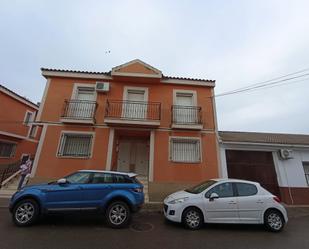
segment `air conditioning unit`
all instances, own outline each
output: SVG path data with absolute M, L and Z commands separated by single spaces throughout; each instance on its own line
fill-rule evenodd
M 279 152 L 280 158 L 283 160 L 285 160 L 293 158 L 293 151 L 289 149 L 280 149 Z
M 96 82 L 96 91 L 99 92 L 108 92 L 110 89 L 110 83 L 108 82 Z

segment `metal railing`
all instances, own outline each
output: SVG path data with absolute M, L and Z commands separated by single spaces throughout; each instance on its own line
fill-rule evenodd
M 95 113 L 97 108 L 97 104 L 95 101 L 79 100 L 65 100 L 63 110 L 61 117 L 62 118 L 68 119 L 87 120 L 95 120 Z
M 176 105 L 172 105 L 171 111 L 172 115 L 172 122 L 173 124 L 190 125 L 197 125 L 202 124 L 202 114 L 201 110 L 202 108 L 198 106 L 186 106 Z
M 20 166 L 21 162 L 19 161 L 13 163 L 5 165 L 0 165 L 0 189 L 1 189 L 3 182 L 18 171 L 20 168 Z
M 105 112 L 105 118 L 119 119 L 126 120 L 152 121 L 160 121 L 161 117 L 161 103 L 157 102 L 130 101 L 116 100 L 107 100 Z

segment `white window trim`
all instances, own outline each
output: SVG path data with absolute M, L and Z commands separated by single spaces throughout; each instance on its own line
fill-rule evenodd
M 32 139 L 36 137 L 37 135 L 38 126 L 36 125 L 31 124 L 29 129 L 28 132 L 27 137 L 31 139 L 32 138 Z M 30 137 L 32 127 L 34 127 L 35 131 L 34 132 L 34 136 L 33 137 Z
M 27 126 L 31 126 L 31 124 L 35 119 L 35 112 L 28 110 L 26 110 L 24 117 L 23 124 Z M 26 118 L 28 113 L 31 113 L 31 117 L 28 122 L 27 124 L 26 122 Z
M 193 106 L 197 106 L 197 91 L 193 90 L 185 90 L 177 89 L 173 89 L 173 105 L 177 105 L 177 95 L 178 93 L 183 94 L 192 94 L 193 98 Z
M 18 144 L 15 142 L 14 142 L 7 140 L 1 139 L 0 142 L 12 144 L 16 145 L 15 146 L 11 153 L 12 154 L 8 157 L 4 156 L 0 156 L 1 160 L 2 159 L 14 158 L 16 154 L 17 146 Z
M 75 131 L 62 131 L 60 134 L 60 135 L 56 152 L 56 157 L 59 158 L 64 158 L 81 159 L 91 159 L 93 154 L 93 150 L 95 141 L 95 132 L 91 132 Z M 89 156 L 77 156 L 79 157 L 71 156 L 63 156 L 58 154 L 60 148 L 62 144 L 61 145 L 62 140 L 62 136 L 66 134 L 84 135 L 92 135 L 92 139 L 91 143 L 90 154 Z
M 144 102 L 148 102 L 148 88 L 146 87 L 137 87 L 129 86 L 125 86 L 123 90 L 123 99 L 124 101 L 128 100 L 128 92 L 129 90 L 133 90 L 134 92 L 134 90 L 143 91 L 145 92 L 144 97 Z
M 203 160 L 202 157 L 203 152 L 202 147 L 202 141 L 200 137 L 192 137 L 174 136 L 169 136 L 169 140 L 168 149 L 169 150 L 168 157 L 168 161 L 175 163 L 193 164 L 198 164 L 202 163 Z M 199 141 L 199 143 L 200 149 L 199 147 L 200 153 L 200 160 L 195 162 L 191 162 L 173 161 L 172 159 L 172 155 L 171 144 L 173 139 L 178 140 L 176 139 L 189 140 L 194 140 Z
M 305 167 L 309 167 L 309 162 L 304 161 L 303 163 L 302 161 L 304 175 L 306 184 L 307 184 L 307 187 L 309 187 L 309 182 L 307 181 Z
M 97 93 L 95 89 L 95 84 L 88 83 L 90 84 L 84 83 L 74 83 L 72 92 L 71 96 L 71 100 L 75 99 L 77 98 L 78 88 L 82 87 L 89 88 L 93 88 L 94 90 L 94 101 L 97 101 Z

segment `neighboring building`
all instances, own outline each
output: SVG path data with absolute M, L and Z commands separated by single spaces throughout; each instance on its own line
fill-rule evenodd
M 309 135 L 282 134 L 270 133 L 238 132 L 223 131 L 218 133 L 220 138 L 221 167 L 223 177 L 246 179 L 259 182 L 267 189 L 280 197 L 286 204 L 309 204 Z
M 48 80 L 36 122 L 42 125 L 43 129 L 37 155 L 35 159 L 32 182 L 46 181 L 58 178 L 80 169 L 93 169 L 126 171 L 135 172 L 145 177 L 149 184 L 148 188 L 151 201 L 161 200 L 167 194 L 177 189 L 211 178 L 219 177 L 218 156 L 219 158 L 215 109 L 213 100 L 215 81 L 209 80 L 172 77 L 165 76 L 157 69 L 139 60 L 135 60 L 119 66 L 106 73 L 48 69 L 42 69 L 42 75 Z
M 34 157 L 39 140 L 40 132 L 40 128 L 33 124 L 36 114 L 38 110 L 38 106 L 27 99 L 10 90 L 2 85 L 0 85 L 0 156 L 0 165 L 13 163 L 19 161 L 24 156 L 29 155 Z

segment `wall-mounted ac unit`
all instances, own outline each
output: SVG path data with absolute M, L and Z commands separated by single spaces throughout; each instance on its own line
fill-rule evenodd
M 96 91 L 99 92 L 108 92 L 110 89 L 110 83 L 108 82 L 96 82 Z
M 280 149 L 279 152 L 280 158 L 283 160 L 285 160 L 293 158 L 293 151 L 290 149 Z

